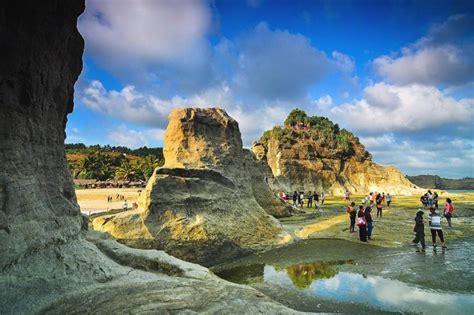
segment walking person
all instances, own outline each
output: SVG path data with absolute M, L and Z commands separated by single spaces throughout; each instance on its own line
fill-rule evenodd
M 321 193 L 321 206 L 324 206 L 325 198 L 325 194 L 323 190 Z
M 376 203 L 377 213 L 377 217 L 379 217 L 379 215 L 381 219 L 382 215 L 382 198 L 379 193 L 378 197 L 377 195 Z
M 312 205 L 313 195 L 311 191 L 310 190 L 307 196 L 308 201 L 307 204 L 307 208 L 312 208 Z
M 353 201 L 348 207 L 347 205 L 346 211 L 349 215 L 350 221 L 350 225 L 349 232 L 351 233 L 355 232 L 355 226 L 356 220 L 357 210 L 354 208 L 355 204 Z
M 438 203 L 439 197 L 436 191 L 435 193 L 434 191 L 433 196 L 433 202 L 436 209 L 438 209 Z
M 373 222 L 373 220 L 371 214 L 371 210 L 372 210 L 368 205 L 365 209 L 365 218 L 367 225 L 367 236 L 368 240 L 371 240 L 372 238 Z
M 299 198 L 300 208 L 303 208 L 304 204 L 304 193 L 302 192 L 300 192 Z
M 315 191 L 313 195 L 314 202 L 316 210 L 318 207 L 319 209 L 319 196 L 317 192 Z
M 446 202 L 444 208 L 444 216 L 446 217 L 448 224 L 448 228 L 451 229 L 452 227 L 451 219 L 454 211 L 454 206 L 451 199 L 447 197 Z
M 360 241 L 365 242 L 367 242 L 367 224 L 365 218 L 364 208 L 363 207 L 359 207 L 359 211 L 357 213 L 357 225 L 359 229 L 359 235 Z
M 413 242 L 415 244 L 421 243 L 422 249 L 424 252 L 426 247 L 425 243 L 424 224 L 425 222 L 423 218 L 423 214 L 424 214 L 422 210 L 420 210 L 416 213 L 414 231 L 416 233 Z
M 390 208 L 390 205 L 392 201 L 392 197 L 388 192 L 386 198 L 387 207 Z
M 433 205 L 433 195 L 431 191 L 432 190 L 428 190 L 427 197 L 427 205 L 430 207 L 434 206 Z
M 430 207 L 429 222 L 430 229 L 431 233 L 433 246 L 433 250 L 436 250 L 437 245 L 436 242 L 436 236 L 437 234 L 442 244 L 442 248 L 446 248 L 444 237 L 441 224 L 441 217 L 436 211 L 434 207 Z
M 297 191 L 294 191 L 292 198 L 293 202 L 293 207 L 296 207 L 297 206 L 297 202 L 298 196 Z

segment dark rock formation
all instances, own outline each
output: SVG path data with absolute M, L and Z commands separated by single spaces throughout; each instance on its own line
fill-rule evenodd
M 84 0 L 49 0 L 41 1 L 14 0 L 1 2 L 0 8 L 0 145 L 0 314 L 62 313 L 119 313 L 146 312 L 151 313 L 186 312 L 254 313 L 265 312 L 269 313 L 292 312 L 253 289 L 228 283 L 217 278 L 204 267 L 184 262 L 158 251 L 141 251 L 128 248 L 109 239 L 85 231 L 64 155 L 64 130 L 67 114 L 73 110 L 73 86 L 80 72 L 83 41 L 76 28 L 77 18 L 84 9 Z

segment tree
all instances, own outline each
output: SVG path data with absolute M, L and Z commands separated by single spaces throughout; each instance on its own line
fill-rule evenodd
M 131 180 L 135 178 L 136 171 L 135 169 L 128 160 L 124 159 L 119 167 L 116 168 L 115 173 L 115 178 L 121 180 L 127 180 L 127 181 Z
M 306 123 L 307 121 L 308 116 L 307 115 L 304 111 L 297 108 L 292 110 L 286 119 L 284 123 L 287 125 L 293 126 L 299 123 Z

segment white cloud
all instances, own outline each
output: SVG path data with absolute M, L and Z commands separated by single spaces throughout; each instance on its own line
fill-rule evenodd
M 330 95 L 326 95 L 322 96 L 318 99 L 313 102 L 316 106 L 318 114 L 320 112 L 325 112 L 329 110 L 333 103 L 333 101 Z
M 126 125 L 122 125 L 117 128 L 109 130 L 107 133 L 107 137 L 112 145 L 125 146 L 133 149 L 144 146 L 150 146 L 152 143 L 163 140 L 164 133 L 164 129 L 150 129 L 142 131 L 131 129 L 125 126 Z
M 449 125 L 453 129 L 457 128 L 457 124 L 471 125 L 474 115 L 474 99 L 464 99 L 458 100 L 446 95 L 435 87 L 424 86 L 420 85 L 398 86 L 380 83 L 367 87 L 364 91 L 364 99 L 336 106 L 331 109 L 331 116 L 337 121 L 343 121 L 353 129 L 378 133 L 394 131 L 411 131 L 440 128 Z
M 462 85 L 474 80 L 474 48 L 472 44 L 472 40 L 474 33 L 474 17 L 467 15 L 455 15 L 448 18 L 444 23 L 433 26 L 426 36 L 421 38 L 413 44 L 401 49 L 401 52 L 390 55 L 384 55 L 377 58 L 372 62 L 376 71 L 382 76 L 393 83 L 400 84 L 411 84 L 415 83 L 422 84 L 451 86 L 456 85 Z
M 166 126 L 167 122 L 167 116 L 171 108 L 183 106 L 184 101 L 179 97 L 175 97 L 170 100 L 165 101 L 150 95 L 141 93 L 135 90 L 135 86 L 125 86 L 121 91 L 110 90 L 106 90 L 100 81 L 94 80 L 81 93 L 81 99 L 84 104 L 92 110 L 102 114 L 138 124 L 161 127 Z
M 343 71 L 347 72 L 351 72 L 353 71 L 355 67 L 355 63 L 353 59 L 349 56 L 340 52 L 336 51 L 332 51 L 332 57 L 333 57 L 335 61 L 337 66 Z
M 439 84 L 455 85 L 464 83 L 470 80 L 474 79 L 474 64 L 472 60 L 472 55 L 467 55 L 459 49 L 453 46 L 444 46 L 440 47 L 430 47 L 414 51 L 408 50 L 399 57 L 382 56 L 374 60 L 374 65 L 378 73 L 392 82 L 403 84 L 417 83 L 434 85 Z
M 399 168 L 405 173 L 409 175 L 414 175 L 427 174 L 438 175 L 449 178 L 459 178 L 467 176 L 474 176 L 474 146 L 472 141 L 442 137 L 426 137 L 419 139 L 403 139 L 392 134 L 381 134 L 380 136 L 362 137 L 360 139 L 361 143 L 365 145 L 367 150 L 372 153 L 375 161 L 384 165 L 394 165 Z
M 298 99 L 306 96 L 309 88 L 324 76 L 331 67 L 331 62 L 324 53 L 312 46 L 308 38 L 299 34 L 292 34 L 287 31 L 277 30 L 273 31 L 264 23 L 260 23 L 253 31 L 241 37 L 238 43 L 239 50 L 238 67 L 234 79 L 236 90 L 265 99 L 282 100 Z
M 78 26 L 86 41 L 86 53 L 92 55 L 100 65 L 131 80 L 131 76 L 138 76 L 146 80 L 159 80 L 169 79 L 178 74 L 186 74 L 197 80 L 196 72 L 203 76 L 205 71 L 209 71 L 210 46 L 206 37 L 211 27 L 212 15 L 206 2 L 189 0 L 178 1 L 166 0 L 147 0 L 134 2 L 132 6 L 129 0 L 88 0 L 85 13 L 81 16 Z M 189 85 L 195 82 L 184 82 Z

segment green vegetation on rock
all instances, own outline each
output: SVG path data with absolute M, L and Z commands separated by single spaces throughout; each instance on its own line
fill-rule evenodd
M 274 139 L 282 143 L 288 143 L 292 144 L 297 141 L 301 141 L 311 142 L 316 147 L 326 148 L 331 151 L 331 155 L 336 156 L 351 156 L 357 153 L 361 153 L 363 158 L 370 158 L 370 155 L 360 143 L 358 138 L 345 129 L 340 129 L 339 125 L 334 123 L 326 117 L 318 116 L 309 116 L 302 110 L 297 108 L 292 110 L 284 122 L 285 126 L 275 126 L 273 129 L 265 131 L 259 141 L 266 146 L 269 140 Z

